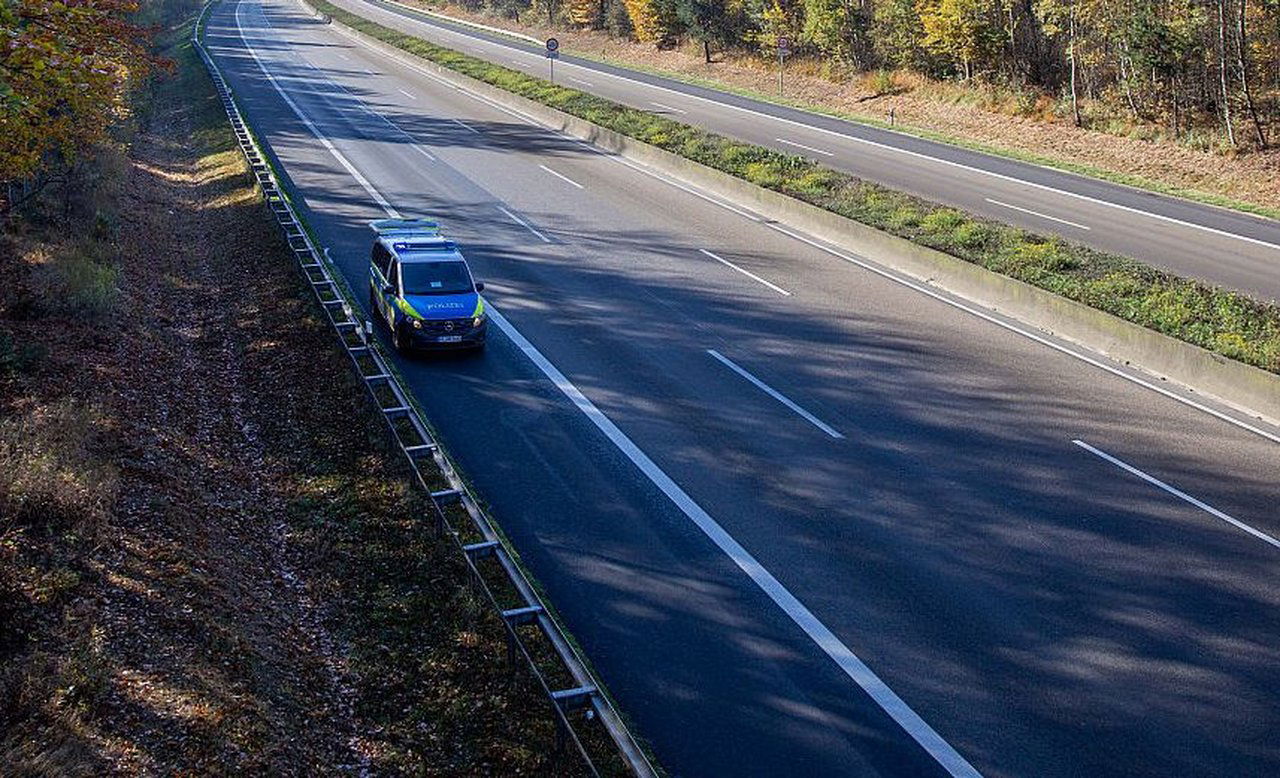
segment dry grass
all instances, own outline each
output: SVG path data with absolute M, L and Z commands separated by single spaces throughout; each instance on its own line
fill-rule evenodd
M 0 553 L 0 774 L 43 775 L 407 773 L 449 775 L 573 773 L 547 754 L 555 734 L 544 701 L 505 662 L 501 625 L 471 599 L 457 555 L 417 520 L 423 512 L 397 459 L 384 448 L 384 430 L 310 298 L 239 157 L 205 76 L 188 52 L 175 80 L 162 85 L 118 181 L 99 181 L 115 200 L 88 193 L 69 216 L 32 213 L 0 237 Z M 69 260 L 112 268 L 110 308 L 94 319 L 78 306 L 47 304 L 77 288 L 80 270 L 57 269 Z M 197 0 L 163 0 L 171 39 L 181 41 Z
M 876 73 L 845 81 L 816 61 L 792 60 L 787 66 L 784 89 L 789 100 L 848 115 L 884 122 L 892 109 L 900 126 L 985 147 L 1046 160 L 1075 169 L 1093 169 L 1126 178 L 1140 178 L 1171 189 L 1234 200 L 1280 211 L 1280 149 L 1259 153 L 1222 155 L 1216 149 L 1167 140 L 1156 126 L 1098 119 L 1099 130 L 1072 127 L 1058 102 L 1046 96 L 993 87 L 933 81 L 912 73 L 894 73 L 895 90 L 884 90 Z M 711 66 L 704 63 L 700 47 L 691 45 L 668 51 L 611 37 L 603 31 L 552 28 L 470 12 L 454 4 L 409 0 L 443 12 L 543 38 L 555 34 L 566 52 L 672 74 L 766 95 L 777 95 L 777 66 L 758 57 L 723 53 Z M 1085 112 L 1101 113 L 1103 108 L 1086 103 Z M 523 22 L 534 20 L 537 15 L 525 15 Z

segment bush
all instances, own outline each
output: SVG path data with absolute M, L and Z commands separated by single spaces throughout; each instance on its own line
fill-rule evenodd
M 118 279 L 119 271 L 115 266 L 99 258 L 102 251 L 98 244 L 86 241 L 70 251 L 46 254 L 33 269 L 32 280 L 39 307 L 47 313 L 55 315 L 74 315 L 100 317 L 113 311 L 119 299 Z
M 32 372 L 37 364 L 46 355 L 43 347 L 36 344 L 15 342 L 8 333 L 0 332 L 0 377 Z
M 818 165 L 810 160 L 751 145 L 563 87 L 396 32 L 321 0 L 310 0 L 314 6 L 346 25 L 454 70 L 749 181 L 904 238 L 948 252 L 954 256 L 1073 299 L 1138 324 L 1272 372 L 1280 373 L 1280 304 L 1258 302 L 1242 295 L 1179 277 L 1132 260 L 1056 239 L 1047 239 L 1008 225 L 988 221 Z
M 66 401 L 0 422 L 0 530 L 29 526 L 51 531 L 85 528 L 105 516 L 115 498 L 116 474 L 92 453 L 96 418 L 91 410 L 73 402 Z

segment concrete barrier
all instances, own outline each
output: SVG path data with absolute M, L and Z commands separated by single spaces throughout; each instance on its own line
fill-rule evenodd
M 528 116 L 531 120 L 621 156 L 837 247 L 1117 361 L 1212 397 L 1247 414 L 1280 426 L 1280 376 L 1230 359 L 1033 286 L 759 186 L 420 58 L 333 20 L 334 28 L 447 83 Z M 304 0 L 297 0 L 310 14 L 318 13 Z

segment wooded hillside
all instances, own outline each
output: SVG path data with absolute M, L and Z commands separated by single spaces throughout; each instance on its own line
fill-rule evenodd
M 907 69 L 940 79 L 972 80 L 1003 85 L 1017 93 L 1026 113 L 1044 114 L 1044 101 L 1052 101 L 1052 112 L 1081 126 L 1123 116 L 1136 123 L 1160 123 L 1175 137 L 1210 133 L 1216 146 L 1241 149 L 1266 147 L 1280 132 L 1280 0 L 463 0 L 463 7 L 514 17 L 529 13 L 550 23 L 591 27 L 668 48 L 689 40 L 701 44 L 709 63 L 719 50 L 747 51 L 773 58 L 779 38 L 788 38 L 795 55 L 821 59 L 833 76 L 884 69 Z M 1086 101 L 1095 108 L 1093 116 L 1081 106 Z

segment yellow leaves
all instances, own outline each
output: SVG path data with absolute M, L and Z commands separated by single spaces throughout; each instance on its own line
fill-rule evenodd
M 0 107 L 0 181 L 29 177 L 57 156 L 64 161 L 74 158 L 79 151 L 103 139 L 111 125 L 128 116 L 125 94 L 130 84 L 152 65 L 145 51 L 143 32 L 124 21 L 124 16 L 136 5 L 118 0 L 91 0 L 73 5 L 27 0 L 8 0 L 0 14 L 0 38 L 8 44 L 0 47 L 0 71 L 4 78 Z
M 584 27 L 592 27 L 597 24 L 602 14 L 601 0 L 569 0 L 567 7 L 567 15 L 570 22 L 576 25 Z
M 667 32 L 661 22 L 661 15 L 654 0 L 623 0 L 626 10 L 631 21 L 635 36 L 640 42 L 654 42 L 660 40 Z

